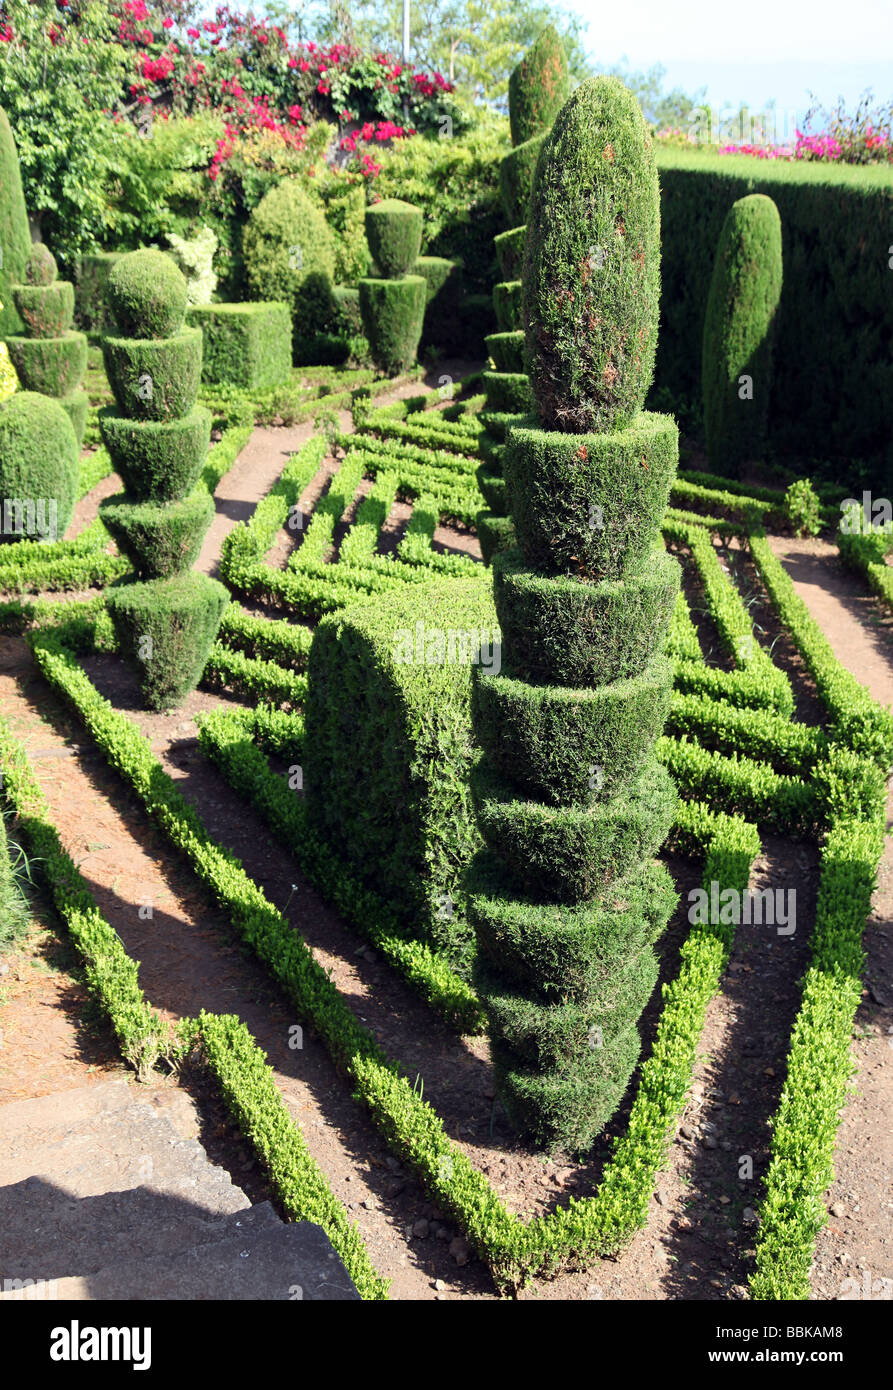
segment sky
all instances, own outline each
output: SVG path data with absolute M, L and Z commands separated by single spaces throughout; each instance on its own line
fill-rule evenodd
M 779 112 L 803 112 L 809 104 L 810 88 L 826 107 L 843 95 L 851 107 L 868 86 L 879 103 L 893 101 L 893 0 L 744 0 L 740 3 L 681 4 L 676 0 L 627 0 L 612 6 L 601 0 L 565 0 L 566 6 L 589 24 L 583 39 L 593 60 L 608 65 L 626 58 L 633 69 L 644 70 L 659 62 L 667 69 L 665 84 L 693 91 L 705 85 L 710 105 L 747 103 L 755 110 L 774 97 Z

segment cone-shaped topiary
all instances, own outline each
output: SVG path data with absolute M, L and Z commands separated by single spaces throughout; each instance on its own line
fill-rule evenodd
M 31 248 L 31 238 L 21 179 L 18 157 L 12 132 L 5 112 L 0 107 L 0 339 L 19 332 L 22 327 L 11 292 L 13 284 L 22 282 Z
M 428 280 L 424 275 L 404 273 L 416 263 L 421 239 L 422 217 L 420 210 L 398 200 L 387 200 L 367 210 L 367 234 L 374 259 L 384 278 L 365 278 L 358 281 L 360 311 L 373 362 L 382 372 L 391 375 L 406 371 L 415 361 L 423 326 L 428 296 Z
M 147 706 L 166 710 L 177 704 L 199 681 L 229 596 L 224 586 L 204 575 L 186 572 L 194 561 L 214 511 L 213 499 L 201 485 L 193 491 L 208 446 L 210 413 L 195 406 L 202 361 L 202 329 L 182 327 L 186 298 L 186 281 L 180 270 L 162 253 L 133 252 L 122 257 L 113 268 L 110 304 L 117 323 L 130 327 L 136 336 L 104 339 L 106 369 L 121 413 L 102 412 L 102 434 L 129 491 L 104 502 L 100 514 L 143 582 L 115 585 L 106 598 L 124 655 L 137 665 Z M 149 291 L 149 270 L 156 266 L 156 294 Z M 158 267 L 157 255 L 167 266 Z
M 295 180 L 286 180 L 267 192 L 248 218 L 243 237 L 243 255 L 247 279 L 256 300 L 287 302 L 291 307 L 295 339 L 308 338 L 327 329 L 336 312 L 332 291 L 336 260 L 334 237 L 321 211 L 310 200 Z
M 668 872 L 651 861 L 671 826 L 676 788 L 653 754 L 671 698 L 673 667 L 661 653 L 680 585 L 679 565 L 660 547 L 660 525 L 677 466 L 678 440 L 673 420 L 641 411 L 654 357 L 658 290 L 658 186 L 647 128 L 632 95 L 613 78 L 584 83 L 562 109 L 540 155 L 530 203 L 521 295 L 535 414 L 505 425 L 503 481 L 512 520 L 484 526 L 503 641 L 502 671 L 473 670 L 472 718 L 484 755 L 471 781 L 476 815 L 487 848 L 473 864 L 466 883 L 479 949 L 476 983 L 487 1015 L 496 1080 L 504 1104 L 517 1123 L 546 1145 L 585 1150 L 616 1110 L 639 1057 L 637 1022 L 658 977 L 654 946 L 676 901 Z M 494 512 L 501 501 L 493 476 L 479 478 Z M 510 361 L 509 333 L 493 341 L 493 357 Z
M 15 303 L 28 336 L 9 338 L 9 351 L 23 386 L 29 391 L 38 392 L 57 398 L 66 410 L 73 425 L 79 448 L 83 439 L 88 401 L 86 394 L 80 388 L 87 365 L 87 341 L 85 335 L 71 330 L 75 297 L 72 283 L 58 280 L 55 259 L 44 244 L 36 244 L 29 254 L 24 270 L 24 282 L 12 287 Z
M 79 448 L 71 421 L 60 403 L 44 395 L 27 391 L 18 391 L 0 406 L 0 506 L 2 510 L 0 538 L 9 542 L 27 536 L 52 540 L 61 539 L 71 519 L 77 495 L 79 472 Z
M 512 142 L 515 147 L 549 129 L 567 98 L 569 90 L 569 76 L 566 52 L 562 41 L 554 26 L 549 25 L 541 33 L 531 48 L 523 57 L 510 75 L 508 90 L 510 125 Z
M 187 284 L 184 276 L 170 256 L 155 249 L 141 249 L 120 258 L 113 266 L 108 278 L 106 293 L 108 306 L 117 334 L 122 337 L 164 339 L 172 337 L 183 327 L 187 302 Z
M 382 278 L 393 279 L 409 273 L 420 253 L 423 223 L 422 209 L 400 200 L 388 199 L 368 207 L 365 214 L 366 237 L 373 260 Z
M 660 277 L 659 195 L 652 141 L 638 102 L 619 79 L 606 77 L 582 84 L 565 105 L 544 146 L 532 194 L 525 259 L 523 309 L 531 382 L 539 416 L 545 426 L 573 433 L 621 428 L 640 410 L 652 380 L 657 338 Z M 567 207 L 576 206 L 579 216 L 568 218 Z
M 709 466 L 714 473 L 736 478 L 744 463 L 762 461 L 771 381 L 775 322 L 782 289 L 782 242 L 780 217 L 775 203 L 767 195 L 753 194 L 736 201 L 728 212 L 720 237 L 708 298 L 703 339 L 702 376 L 705 431 Z

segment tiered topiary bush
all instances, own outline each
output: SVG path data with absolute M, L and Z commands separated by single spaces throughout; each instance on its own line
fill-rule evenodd
M 22 281 L 31 247 L 31 239 L 17 152 L 12 132 L 5 112 L 0 107 L 0 339 L 21 331 L 22 325 L 13 301 L 12 286 Z
M 74 287 L 70 282 L 58 280 L 56 261 L 46 246 L 38 242 L 31 248 L 25 265 L 22 282 L 13 287 L 13 298 L 27 336 L 15 336 L 8 339 L 9 352 L 23 388 L 57 398 L 72 420 L 79 446 L 83 439 L 89 402 L 86 392 L 80 389 L 87 364 L 87 341 L 84 334 L 71 329 L 74 311 Z
M 120 413 L 109 410 L 100 413 L 100 430 L 115 466 L 128 490 L 102 503 L 101 517 L 143 582 L 126 583 L 108 590 L 107 601 L 123 652 L 140 668 L 144 697 L 149 708 L 166 709 L 178 704 L 199 681 L 229 596 L 223 585 L 201 574 L 188 574 L 214 512 L 213 498 L 203 486 L 195 487 L 207 452 L 211 423 L 210 412 L 195 405 L 201 371 L 202 337 L 199 327 L 184 327 L 187 282 L 169 257 L 152 249 L 124 255 L 115 265 L 108 280 L 109 309 L 119 335 L 104 340 L 105 367 Z
M 488 427 L 480 444 L 486 460 L 478 474 L 478 482 L 488 507 L 478 517 L 478 529 L 482 537 L 482 549 L 488 561 L 496 542 L 499 528 L 494 521 L 508 512 L 501 462 L 507 420 L 530 409 L 532 400 L 524 359 L 524 333 L 521 298 L 521 271 L 527 210 L 538 156 L 555 115 L 567 98 L 569 82 L 566 54 L 560 37 L 552 25 L 547 27 L 510 75 L 509 110 L 513 149 L 500 166 L 500 189 L 509 230 L 494 238 L 501 280 L 494 286 L 493 299 L 498 331 L 484 340 L 495 369 L 484 373 L 483 380 L 487 401 L 482 417 Z
M 422 213 L 420 209 L 397 199 L 387 199 L 366 209 L 366 235 L 378 278 L 363 278 L 358 282 L 360 311 L 373 362 L 383 373 L 393 375 L 407 370 L 415 361 L 422 330 L 428 294 L 428 281 L 424 276 L 412 273 L 419 256 L 422 233 Z
M 722 228 L 709 292 L 703 336 L 702 383 L 706 442 L 710 471 L 724 476 L 739 477 L 744 464 L 763 461 L 771 384 L 775 323 L 782 290 L 782 241 L 780 216 L 773 200 L 764 194 L 751 194 L 733 203 Z
M 581 85 L 563 108 L 543 149 L 532 194 L 523 276 L 523 314 L 536 415 L 507 428 L 504 470 L 517 544 L 493 556 L 494 593 L 503 640 L 501 671 L 473 673 L 474 728 L 484 753 L 471 784 L 485 846 L 468 873 L 469 912 L 478 940 L 477 983 L 488 1018 L 499 1093 L 514 1121 L 546 1145 L 585 1150 L 617 1109 L 640 1054 L 637 1022 L 659 974 L 653 947 L 677 901 L 670 874 L 652 859 L 672 824 L 677 793 L 653 753 L 672 695 L 672 666 L 662 652 L 680 583 L 679 565 L 661 549 L 660 524 L 677 466 L 678 436 L 672 419 L 641 411 L 652 374 L 657 332 L 660 254 L 658 185 L 651 141 L 636 99 L 616 78 L 599 78 Z

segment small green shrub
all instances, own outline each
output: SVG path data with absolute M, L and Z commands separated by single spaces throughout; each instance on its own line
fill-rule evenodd
M 394 375 L 404 371 L 415 362 L 423 325 L 426 304 L 427 282 L 422 276 L 408 275 L 400 279 L 364 279 L 359 282 L 360 307 L 365 331 L 373 361 L 385 374 Z
M 187 283 L 185 277 L 171 257 L 155 249 L 143 249 L 121 256 L 109 272 L 106 293 L 107 302 L 118 336 L 139 339 L 168 339 L 178 333 L 183 325 L 187 303 Z
M 100 433 L 111 458 L 114 470 L 119 473 L 130 496 L 139 501 L 163 502 L 177 500 L 190 492 L 198 479 L 208 450 L 212 420 L 211 413 L 203 407 L 195 407 L 188 414 L 173 420 L 136 420 L 118 416 L 111 408 L 100 411 L 98 417 Z
M 47 396 L 29 391 L 18 391 L 0 406 L 0 497 L 6 513 L 10 501 L 22 502 L 24 509 L 24 519 L 16 524 L 23 529 L 7 533 L 7 517 L 3 516 L 2 539 L 8 541 L 18 540 L 22 532 L 44 527 L 55 530 L 48 539 L 61 539 L 71 519 L 78 492 L 79 468 L 79 450 L 72 422 L 60 404 Z M 55 508 L 55 523 L 53 527 L 51 506 Z M 29 518 L 29 507 L 34 515 Z
M 222 584 L 204 575 L 193 572 L 160 581 L 127 584 L 109 589 L 106 596 L 108 608 L 122 652 L 140 671 L 142 692 L 148 708 L 162 711 L 177 706 L 198 683 L 217 633 L 222 615 L 230 600 L 229 592 Z
M 551 23 L 540 34 L 536 41 L 511 73 L 508 86 L 509 114 L 512 142 L 516 147 L 550 128 L 567 98 L 569 90 L 569 76 L 566 52 L 562 40 Z
M 822 524 L 821 502 L 816 493 L 809 478 L 798 479 L 789 486 L 785 494 L 784 511 L 795 535 L 800 536 L 814 536 L 819 534 Z
M 99 515 L 122 552 L 130 559 L 140 580 L 164 579 L 190 569 L 198 556 L 204 535 L 215 513 L 213 497 L 204 488 L 200 488 L 180 500 L 162 504 L 127 501 L 122 493 L 102 501 Z
M 25 933 L 29 919 L 28 905 L 21 886 L 21 876 L 16 874 L 11 855 L 14 847 L 8 842 L 5 819 L 0 808 L 0 955 Z
M 399 199 L 387 199 L 366 208 L 365 220 L 367 240 L 372 258 L 381 278 L 391 279 L 400 277 L 410 272 L 420 254 L 423 217 L 420 209 Z
M 738 476 L 744 463 L 763 461 L 767 417 L 772 380 L 775 322 L 782 289 L 782 232 L 778 210 L 772 199 L 762 194 L 752 194 L 735 202 L 728 211 L 717 249 L 704 323 L 702 373 L 705 435 L 710 470 L 721 475 Z
M 486 391 L 488 407 L 500 413 L 524 414 L 532 408 L 533 402 L 529 379 L 525 372 L 498 372 L 484 371 L 482 378 L 483 384 Z
M 335 312 L 332 289 L 336 261 L 334 237 L 322 213 L 294 180 L 288 180 L 267 192 L 248 219 L 243 236 L 243 253 L 247 278 L 255 300 L 289 303 L 295 338 L 308 337 L 329 328 Z
M 524 373 L 524 333 L 520 330 L 511 331 L 488 335 L 485 341 L 488 352 L 498 373 Z M 492 405 L 495 413 L 510 413 L 496 406 Z M 488 410 L 492 406 L 488 395 Z

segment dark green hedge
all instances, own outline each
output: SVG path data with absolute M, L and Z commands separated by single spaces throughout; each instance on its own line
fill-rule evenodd
M 540 151 L 548 133 L 543 133 L 519 145 L 503 158 L 500 164 L 500 194 L 506 219 L 512 228 L 526 223 L 534 176 Z
M 486 347 L 498 373 L 524 373 L 524 335 L 521 329 L 489 335 L 486 340 Z M 498 407 L 492 407 L 496 413 L 506 413 Z M 488 409 L 492 408 L 488 399 Z
M 494 595 L 505 647 L 521 678 L 552 684 L 583 687 L 637 674 L 663 646 L 680 586 L 681 572 L 677 560 L 658 549 L 652 562 L 642 575 L 631 579 L 588 584 L 571 577 L 546 578 L 528 570 L 519 549 L 507 549 L 493 556 Z M 526 666 L 520 670 L 520 653 Z
M 110 327 L 110 314 L 107 299 L 108 278 L 113 267 L 123 252 L 97 252 L 79 256 L 75 264 L 75 313 L 77 325 L 84 331 L 98 333 Z
M 498 550 L 512 547 L 515 543 L 514 526 L 507 515 L 485 510 L 478 513 L 476 520 L 476 527 L 484 565 L 490 565 L 493 556 Z
M 361 314 L 373 361 L 385 374 L 394 375 L 405 370 L 415 362 L 425 314 L 427 283 L 422 276 L 408 275 L 400 279 L 362 279 L 359 283 Z
M 505 281 L 520 280 L 523 267 L 524 249 L 527 229 L 525 223 L 495 236 L 494 242 L 501 279 Z
M 42 285 L 17 285 L 13 292 L 15 303 L 28 335 L 35 338 L 56 338 L 67 332 L 71 327 L 74 309 L 74 286 L 65 280 Z
M 149 709 L 167 710 L 178 705 L 198 683 L 217 633 L 222 615 L 230 600 L 229 592 L 221 583 L 204 575 L 193 572 L 160 581 L 121 584 L 106 591 L 106 601 L 123 655 L 134 664 L 140 674 L 143 695 Z
M 118 416 L 112 408 L 101 410 L 98 417 L 100 431 L 114 468 L 121 476 L 131 497 L 137 500 L 162 502 L 175 500 L 189 493 L 200 475 L 208 449 L 212 419 L 210 411 L 202 407 L 196 407 L 183 417 L 170 421 L 136 420 Z
M 201 329 L 188 326 L 169 339 L 143 339 L 104 337 L 103 352 L 106 373 L 120 410 L 129 418 L 161 421 L 181 418 L 193 408 L 200 384 L 203 341 Z
M 641 412 L 626 429 L 602 434 L 567 434 L 516 425 L 509 430 L 502 462 L 519 545 L 529 565 L 543 573 L 566 573 L 592 579 L 615 579 L 632 575 L 649 562 L 676 474 L 678 455 L 678 430 L 671 416 Z
M 488 577 L 484 571 L 473 578 L 405 586 L 323 619 L 316 631 L 308 663 L 304 780 L 312 821 L 342 857 L 347 858 L 366 884 L 387 898 L 409 932 L 442 947 L 458 967 L 469 965 L 471 934 L 461 910 L 459 883 L 463 869 L 480 844 L 469 800 L 468 775 L 474 753 L 470 717 L 470 669 L 467 663 L 400 661 L 398 655 L 415 655 L 416 625 L 422 625 L 421 655 L 438 655 L 427 640 L 434 631 L 485 629 L 490 637 L 496 623 Z M 410 633 L 412 650 L 401 650 Z
M 130 559 L 139 578 L 143 580 L 164 579 L 190 569 L 198 556 L 203 538 L 214 515 L 215 510 L 213 498 L 203 487 L 183 499 L 165 504 L 155 504 L 128 499 L 124 494 L 117 494 L 100 503 L 100 516 L 122 552 Z
M 561 37 L 551 23 L 540 34 L 537 39 L 510 74 L 508 89 L 509 114 L 512 143 L 517 147 L 537 135 L 549 129 L 567 98 L 569 90 L 569 76 L 566 52 Z
M 267 390 L 288 380 L 292 361 L 292 331 L 290 307 L 286 303 L 266 302 L 251 302 L 235 304 L 215 304 L 190 308 L 187 315 L 188 324 L 201 328 L 203 337 L 202 382 L 213 385 L 231 385 L 247 391 Z
M 31 239 L 18 159 L 12 131 L 5 112 L 0 107 L 0 250 L 3 254 L 0 263 L 0 340 L 21 331 L 22 325 L 13 301 L 11 285 L 23 282 L 25 269 L 31 248 Z
M 499 282 L 493 288 L 493 305 L 500 331 L 509 332 L 523 330 L 522 305 L 522 281 Z
M 68 396 L 79 387 L 87 366 L 87 340 L 83 333 L 71 331 L 57 338 L 26 338 L 14 337 L 7 340 L 10 355 L 22 384 L 27 390 L 57 397 Z
M 48 503 L 56 503 L 56 534 L 48 539 L 61 539 L 71 519 L 78 492 L 79 470 L 79 450 L 72 422 L 60 403 L 43 394 L 19 390 L 0 406 L 0 504 L 11 498 L 25 503 L 44 504 L 44 523 L 49 526 L 51 519 Z M 18 534 L 6 534 L 0 527 L 0 538 L 7 541 L 22 539 Z
M 487 406 L 495 412 L 518 414 L 529 411 L 532 407 L 532 394 L 528 376 L 522 372 L 500 372 L 484 371 L 482 375 L 482 384 L 487 396 Z
M 72 423 L 76 436 L 79 452 L 82 447 L 86 429 L 87 415 L 90 403 L 87 391 L 77 390 L 66 396 L 58 398 L 60 405 L 64 408 Z
M 662 149 L 657 156 L 661 187 L 662 261 L 662 312 L 655 384 L 700 415 L 701 348 L 712 263 L 727 213 L 736 200 L 753 192 L 767 193 L 778 207 L 782 225 L 784 281 L 777 323 L 774 377 L 769 413 L 769 441 L 779 448 L 818 458 L 866 459 L 872 468 L 865 480 L 887 489 L 893 472 L 893 307 L 889 248 L 893 241 L 893 170 L 879 166 L 860 167 L 705 155 Z
M 178 333 L 183 326 L 187 303 L 187 283 L 184 275 L 172 258 L 159 250 L 147 248 L 124 254 L 113 266 L 108 277 L 106 297 L 113 324 L 118 336 L 142 339 L 167 339 Z
M 423 344 L 431 345 L 446 351 L 455 350 L 463 346 L 463 337 L 460 319 L 460 304 L 463 284 L 462 267 L 459 262 L 436 256 L 418 256 L 412 268 L 413 274 L 423 276 L 427 284 L 425 313 L 422 337 Z

